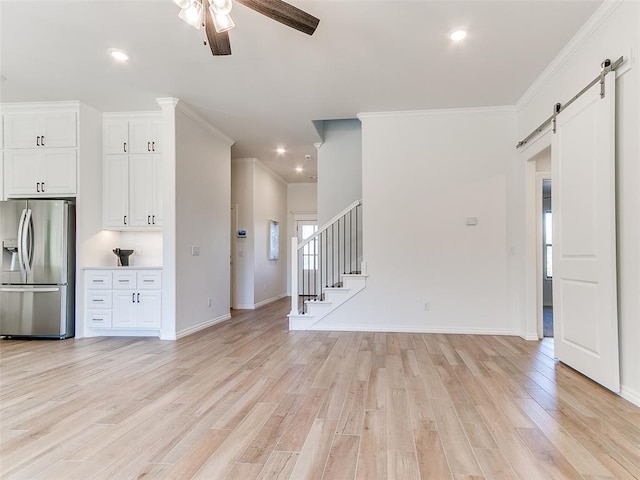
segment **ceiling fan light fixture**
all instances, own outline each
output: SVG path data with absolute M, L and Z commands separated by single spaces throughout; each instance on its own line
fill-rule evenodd
M 209 8 L 216 32 L 221 33 L 230 30 L 236 26 L 232 19 L 230 15 L 226 14 L 217 14 L 212 6 Z
M 210 0 L 210 9 L 212 14 L 223 15 L 229 15 L 232 9 L 232 4 L 231 0 Z
M 178 16 L 187 23 L 197 29 L 200 29 L 202 22 L 202 6 L 198 1 L 191 0 L 189 6 L 181 10 Z

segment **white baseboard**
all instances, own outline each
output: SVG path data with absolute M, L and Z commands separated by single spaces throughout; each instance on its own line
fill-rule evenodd
M 423 327 L 415 326 L 381 325 L 345 324 L 332 324 L 320 322 L 312 326 L 309 330 L 333 331 L 370 332 L 405 333 L 427 333 L 450 334 L 496 335 L 515 336 L 519 336 L 519 333 L 513 330 L 503 329 L 454 328 L 442 327 Z
M 639 407 L 640 407 L 640 392 L 637 392 L 624 386 L 621 386 L 620 396 Z
M 159 337 L 159 330 L 107 330 L 91 329 L 87 329 L 85 332 L 84 338 L 101 337 L 99 336 L 105 337 L 109 336 L 110 337 Z M 79 336 L 74 338 L 80 338 Z
M 539 341 L 540 339 L 537 333 L 526 333 L 522 334 L 522 333 L 518 335 L 525 340 L 530 341 Z
M 286 294 L 281 294 L 274 297 L 267 299 L 255 304 L 253 308 L 259 308 L 266 305 L 274 302 L 283 298 L 287 296 Z
M 176 339 L 182 338 L 214 325 L 230 319 L 231 319 L 231 315 L 228 313 L 219 317 L 203 322 L 199 324 L 180 331 L 176 335 Z
M 246 310 L 251 310 L 256 309 L 276 301 L 281 299 L 287 296 L 287 294 L 281 294 L 276 296 L 262 301 L 255 304 L 237 304 L 233 309 Z
M 234 309 L 239 310 L 251 310 L 255 309 L 255 305 L 251 304 L 237 304 L 234 308 Z

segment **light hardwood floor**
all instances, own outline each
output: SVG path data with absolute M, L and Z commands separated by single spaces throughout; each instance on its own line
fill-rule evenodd
M 232 320 L 174 342 L 136 338 L 98 338 L 62 341 L 1 341 L 1 412 L 0 477 L 6 479 L 86 480 L 91 479 L 339 479 L 362 480 L 387 479 L 640 479 L 640 410 L 552 359 L 552 341 L 528 342 L 514 337 L 372 333 L 288 332 L 286 299 L 258 310 L 235 312 Z

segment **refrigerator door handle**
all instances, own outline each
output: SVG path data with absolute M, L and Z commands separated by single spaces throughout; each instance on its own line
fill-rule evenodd
M 17 247 L 18 251 L 18 261 L 21 273 L 25 273 L 23 243 L 23 239 L 24 221 L 27 214 L 27 209 L 23 209 L 19 222 L 18 227 L 18 239 L 17 243 L 18 243 Z
M 52 287 L 30 288 L 32 287 L 0 287 L 0 292 L 9 292 L 32 293 L 51 293 L 60 291 L 60 288 Z
M 22 231 L 22 239 L 21 239 L 24 258 L 24 264 L 25 270 L 27 274 L 31 274 L 32 272 L 33 249 L 32 232 L 32 210 L 28 209 L 25 216 L 24 223 Z

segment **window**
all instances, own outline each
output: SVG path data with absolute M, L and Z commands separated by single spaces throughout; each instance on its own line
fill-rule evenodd
M 302 260 L 303 270 L 316 270 L 318 267 L 317 263 L 318 261 L 318 239 L 316 238 L 302 248 Z M 309 223 L 307 224 L 301 224 L 301 241 L 308 238 L 318 231 L 318 225 Z
M 546 278 L 551 279 L 552 277 L 552 211 L 544 211 L 544 244 L 545 248 L 544 257 L 545 274 Z

